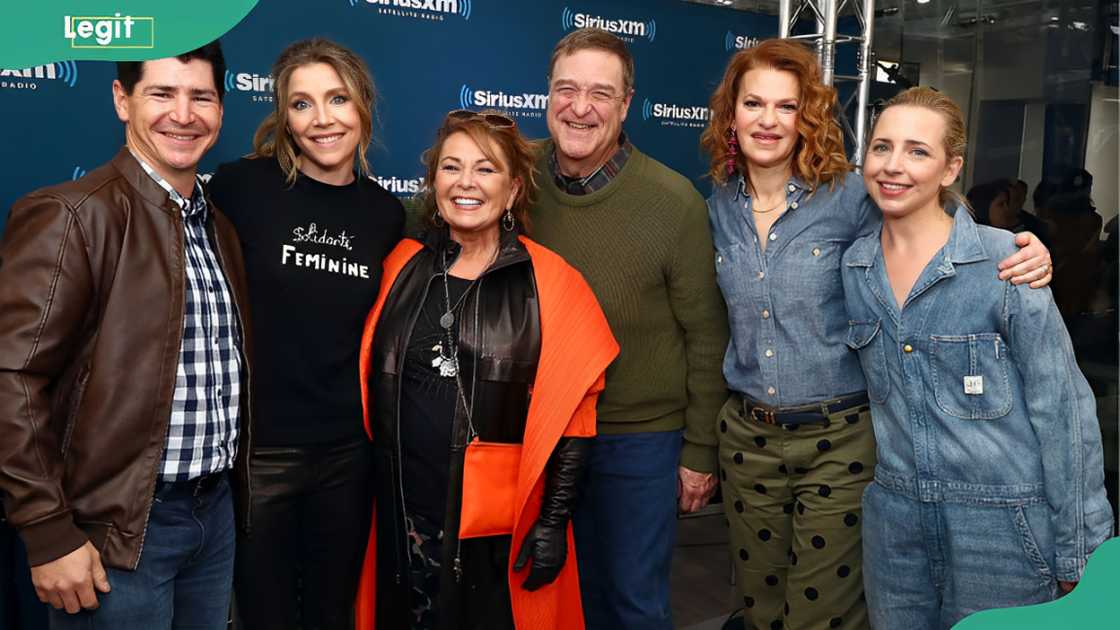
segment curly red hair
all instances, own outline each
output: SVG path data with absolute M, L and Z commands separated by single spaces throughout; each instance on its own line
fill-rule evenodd
M 738 52 L 730 59 L 721 82 L 710 99 L 710 117 L 708 125 L 701 136 L 701 147 L 710 157 L 709 176 L 718 184 L 723 184 L 729 177 L 727 165 L 733 162 L 735 171 L 749 175 L 744 156 L 728 144 L 729 132 L 734 120 L 739 82 L 744 74 L 753 69 L 768 68 L 792 73 L 797 79 L 801 89 L 797 126 L 799 138 L 794 148 L 793 170 L 796 175 L 815 189 L 822 184 L 832 184 L 836 178 L 850 171 L 851 167 L 845 154 L 842 132 L 832 115 L 837 96 L 834 88 L 821 84 L 821 72 L 817 59 L 804 44 L 788 39 L 767 39 L 753 47 Z

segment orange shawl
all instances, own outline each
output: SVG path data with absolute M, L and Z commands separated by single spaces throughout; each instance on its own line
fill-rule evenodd
M 522 236 L 521 240 L 531 258 L 538 291 L 541 332 L 540 357 L 526 423 L 516 497 L 513 541 L 510 554 L 509 587 L 515 626 L 520 630 L 582 629 L 584 624 L 571 525 L 568 530 L 568 559 L 555 582 L 531 593 L 520 586 L 528 572 L 528 567 L 516 574 L 511 566 L 525 537 L 540 511 L 546 464 L 561 436 L 588 437 L 596 434 L 596 401 L 604 385 L 604 372 L 619 350 L 595 296 L 581 275 L 558 255 Z M 365 427 L 371 439 L 368 384 L 370 356 L 376 325 L 389 292 L 402 269 L 423 247 L 419 242 L 406 238 L 386 257 L 379 296 L 366 321 L 361 345 L 360 374 Z M 357 630 L 374 630 L 376 559 L 376 530 L 372 526 L 356 602 Z

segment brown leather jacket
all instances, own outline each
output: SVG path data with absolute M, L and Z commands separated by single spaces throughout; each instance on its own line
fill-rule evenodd
M 133 570 L 139 559 L 169 423 L 184 317 L 184 228 L 180 208 L 124 148 L 112 160 L 81 179 L 38 190 L 14 203 L 0 243 L 0 478 L 7 518 L 24 539 L 32 567 L 56 559 L 91 540 L 107 566 Z M 243 359 L 250 356 L 250 331 L 245 327 L 246 283 L 238 239 L 230 222 L 210 205 L 208 231 L 242 319 Z M 238 487 L 248 488 L 244 461 L 250 442 L 248 396 L 241 397 Z M 243 390 L 248 391 L 248 360 L 243 360 Z

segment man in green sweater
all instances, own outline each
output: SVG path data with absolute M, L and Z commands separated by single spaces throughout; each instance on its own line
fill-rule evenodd
M 706 504 L 716 487 L 716 414 L 728 396 L 720 365 L 728 342 L 726 311 L 715 280 L 714 255 L 704 200 L 687 179 L 634 148 L 621 130 L 633 93 L 633 60 L 623 41 L 599 29 L 580 29 L 564 37 L 554 49 L 550 71 L 550 96 L 547 117 L 551 140 L 542 144 L 538 167 L 541 174 L 539 198 L 531 213 L 534 238 L 557 252 L 582 272 L 601 304 L 622 351 L 606 373 L 606 389 L 598 404 L 598 431 L 581 500 L 573 519 L 587 628 L 671 630 L 669 575 L 676 528 L 676 508 L 693 512 Z

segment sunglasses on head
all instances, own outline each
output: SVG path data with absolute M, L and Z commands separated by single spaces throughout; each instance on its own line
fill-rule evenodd
M 464 121 L 477 119 L 481 119 L 488 125 L 495 128 L 510 128 L 516 126 L 516 122 L 511 118 L 501 114 L 491 113 L 481 113 L 463 109 L 458 109 L 448 113 L 446 117 L 447 121 Z

